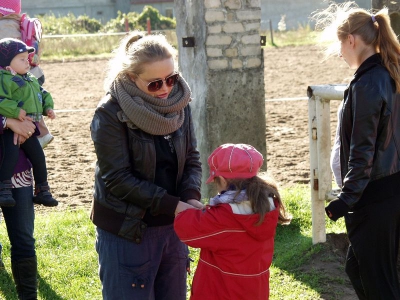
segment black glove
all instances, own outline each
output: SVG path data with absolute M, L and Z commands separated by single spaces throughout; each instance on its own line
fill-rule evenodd
M 349 210 L 349 206 L 343 201 L 338 198 L 336 199 L 331 201 L 325 209 L 327 215 L 331 220 L 336 221 L 341 217 L 343 217 Z

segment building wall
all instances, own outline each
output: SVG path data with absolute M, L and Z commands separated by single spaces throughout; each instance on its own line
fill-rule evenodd
M 31 16 L 47 14 L 51 12 L 57 16 L 72 13 L 76 16 L 85 14 L 92 18 L 98 19 L 104 23 L 117 16 L 117 11 L 130 6 L 130 11 L 141 12 L 146 3 L 136 4 L 131 4 L 131 0 L 65 0 L 61 1 L 47 0 L 22 0 L 22 11 L 27 13 Z M 261 0 L 261 30 L 269 30 L 269 20 L 271 20 L 273 29 L 276 30 L 282 15 L 286 15 L 286 23 L 287 29 L 297 29 L 300 25 L 304 26 L 312 23 L 309 18 L 313 11 L 327 7 L 327 2 L 323 0 Z M 174 1 L 162 2 L 150 1 L 152 2 L 147 4 L 152 6 L 159 10 L 162 15 L 166 16 L 172 11 L 173 17 L 175 17 L 175 12 Z M 355 2 L 362 8 L 371 9 L 371 0 L 356 0 Z M 343 0 L 338 0 L 335 2 L 343 2 Z M 195 0 L 198 1 L 206 1 L 204 0 Z
M 64 16 L 70 13 L 74 14 L 76 16 L 85 15 L 85 14 L 92 18 L 99 20 L 104 23 L 111 19 L 116 18 L 118 10 L 127 13 L 131 11 L 142 12 L 144 7 L 146 4 L 131 4 L 131 0 L 65 0 L 61 1 L 47 0 L 22 0 L 22 12 L 26 12 L 31 16 L 43 15 L 53 13 L 57 16 Z M 152 7 L 156 8 L 162 15 L 174 17 L 174 1 L 169 2 L 149 3 Z
M 22 8 L 22 12 L 26 12 L 30 16 L 44 15 L 47 14 L 52 13 L 56 16 L 64 16 L 71 12 L 74 16 L 87 15 L 92 18 L 105 22 L 116 17 L 117 13 L 116 8 L 116 0 L 66 0 L 60 1 L 46 0 L 21 0 Z

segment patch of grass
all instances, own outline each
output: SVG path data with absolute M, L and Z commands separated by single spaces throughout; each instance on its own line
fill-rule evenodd
M 97 255 L 94 248 L 95 240 L 95 232 L 94 227 L 89 218 L 88 212 L 84 210 L 76 210 L 78 211 L 55 212 L 37 215 L 35 221 L 35 233 L 38 262 L 39 278 L 38 276 L 39 288 L 39 299 L 101 299 L 101 288 L 99 279 L 97 273 L 98 266 L 97 261 Z M 10 256 L 10 247 L 6 230 L 5 223 L 3 221 L 0 229 L 0 240 L 3 245 L 3 258 L 6 268 L 0 272 L 0 299 L 17 299 L 17 297 L 12 278 Z
M 295 30 L 280 31 L 274 30 L 271 38 L 271 31 L 269 30 L 262 32 L 261 35 L 265 35 L 267 44 L 266 44 L 265 48 L 276 47 L 295 46 L 308 45 L 312 45 L 316 44 L 318 36 L 318 32 L 312 30 L 308 24 L 307 26 L 300 26 Z
M 125 34 L 111 35 L 96 34 L 92 35 L 73 35 L 56 37 L 48 36 L 42 39 L 40 46 L 41 56 L 41 61 L 54 61 L 79 59 L 88 58 L 104 57 L 108 58 L 112 56 L 112 52 L 117 48 L 120 42 L 125 36 Z M 176 48 L 178 44 L 175 30 L 161 30 L 153 33 L 157 33 L 165 35 L 168 41 Z
M 37 214 L 35 222 L 35 233 L 39 270 L 39 299 L 101 299 L 101 286 L 98 276 L 97 255 L 95 251 L 95 229 L 89 218 L 88 211 L 82 209 L 62 212 L 52 212 L 44 214 Z M 303 265 L 309 263 L 313 256 L 326 249 L 322 244 L 312 245 L 311 226 L 310 192 L 308 185 L 300 185 L 286 189 L 282 189 L 281 194 L 287 209 L 293 216 L 292 224 L 285 226 L 278 225 L 275 243 L 275 251 L 270 282 L 271 300 L 278 299 L 321 299 L 320 293 L 330 287 L 328 283 L 345 284 L 341 278 L 328 278 L 323 272 L 311 269 L 306 272 L 301 269 Z M 10 247 L 4 221 L 0 225 L 0 240 L 3 245 L 3 258 L 6 268 L 0 272 L 0 299 L 17 299 L 11 272 L 10 259 Z M 190 255 L 193 260 L 191 274 L 188 278 L 188 294 L 189 296 L 191 283 L 198 261 L 199 249 L 190 249 Z M 327 232 L 344 232 L 344 223 L 340 221 L 334 223 L 327 220 Z M 332 295 L 339 295 L 332 290 Z
M 44 38 L 41 43 L 41 49 L 43 49 L 41 53 L 41 58 L 43 61 L 52 60 L 68 59 L 74 57 L 89 56 L 110 55 L 113 50 L 117 47 L 120 41 L 125 36 L 115 35 L 108 36 L 102 35 L 97 36 L 86 36 L 88 37 L 80 36 L 74 37 L 70 36 L 66 37 L 60 37 Z
M 326 284 L 327 279 L 325 274 L 318 271 L 304 272 L 302 266 L 309 263 L 312 259 L 314 255 L 326 250 L 323 244 L 312 245 L 311 203 L 310 190 L 309 185 L 298 185 L 288 189 L 283 189 L 281 195 L 286 208 L 293 216 L 291 224 L 287 226 L 278 225 L 275 241 L 274 259 L 271 271 L 270 287 L 271 293 L 270 299 L 321 299 L 320 293 L 326 289 Z M 326 229 L 327 233 L 335 233 L 344 232 L 344 223 L 342 219 L 335 223 L 327 219 L 326 222 Z

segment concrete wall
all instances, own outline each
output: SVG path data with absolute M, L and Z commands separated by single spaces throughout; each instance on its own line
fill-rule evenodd
M 261 0 L 262 13 L 261 28 L 263 30 L 269 30 L 269 19 L 272 23 L 273 30 L 277 30 L 279 21 L 280 21 L 282 15 L 286 15 L 286 23 L 287 29 L 296 29 L 300 26 L 305 26 L 313 23 L 309 21 L 310 14 L 316 10 L 325 8 L 329 5 L 326 1 L 320 0 L 278 0 L 280 1 L 272 0 Z M 371 9 L 371 0 L 356 0 L 355 2 L 362 8 Z M 337 3 L 344 2 L 343 0 L 336 0 Z
M 26 12 L 31 16 L 44 15 L 50 13 L 54 13 L 55 16 L 64 16 L 71 12 L 74 16 L 87 15 L 92 18 L 99 20 L 104 23 L 116 17 L 118 11 L 126 13 L 131 11 L 142 12 L 144 7 L 147 4 L 131 4 L 131 0 L 65 0 L 61 1 L 47 0 L 22 0 L 22 12 Z M 150 5 L 158 10 L 164 16 L 172 10 L 172 16 L 174 16 L 174 1 L 169 2 L 155 3 L 148 4 Z
M 203 182 L 205 182 L 209 172 L 207 164 L 207 159 L 210 153 L 219 145 L 225 143 L 244 143 L 251 144 L 266 156 L 265 119 L 265 97 L 263 60 L 259 34 L 261 15 L 260 0 L 241 1 L 235 0 L 175 0 L 175 10 L 177 21 L 177 34 L 179 46 L 179 62 L 182 73 L 192 90 L 193 98 L 192 107 L 196 133 L 203 166 Z M 182 47 L 182 37 L 194 37 L 196 47 Z M 210 196 L 212 192 L 209 187 L 203 184 L 202 191 L 203 197 Z

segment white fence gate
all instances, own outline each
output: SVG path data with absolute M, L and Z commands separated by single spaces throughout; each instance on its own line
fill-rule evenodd
M 330 100 L 342 100 L 346 85 L 318 85 L 316 86 L 308 86 L 307 93 L 309 99 L 308 104 L 309 119 L 308 121 L 309 137 L 310 159 L 311 206 L 312 214 L 312 238 L 313 244 L 324 242 L 326 241 L 325 216 L 325 210 L 326 200 L 333 199 L 332 182 L 332 174 L 330 166 L 331 139 L 330 118 Z

